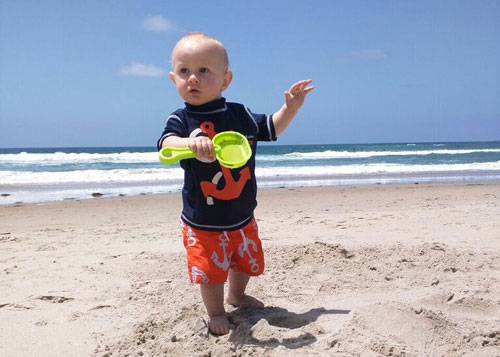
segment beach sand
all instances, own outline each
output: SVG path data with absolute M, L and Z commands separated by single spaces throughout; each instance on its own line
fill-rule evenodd
M 207 334 L 206 319 L 198 287 L 189 284 L 179 225 L 181 199 L 179 194 L 94 199 L 43 204 L 0 206 L 0 356 L 408 356 L 500 356 L 500 183 L 383 185 L 344 187 L 289 188 L 260 190 L 256 213 L 266 256 L 266 274 L 251 280 L 248 292 L 266 303 L 265 309 L 227 307 L 233 329 L 229 335 L 218 337 Z

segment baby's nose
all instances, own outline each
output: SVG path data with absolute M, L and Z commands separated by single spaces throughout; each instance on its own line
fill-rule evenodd
M 188 80 L 190 83 L 194 83 L 199 82 L 199 81 L 195 74 L 191 74 L 188 79 Z

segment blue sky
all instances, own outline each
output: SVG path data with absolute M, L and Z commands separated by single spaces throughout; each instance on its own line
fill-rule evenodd
M 473 0 L 469 1 L 329 1 L 156 1 L 98 0 L 78 1 L 0 0 L 0 147 L 123 146 L 153 146 L 162 131 L 167 115 L 184 104 L 168 77 L 170 52 L 177 40 L 187 31 L 201 31 L 220 39 L 227 48 L 234 80 L 224 95 L 228 100 L 244 103 L 255 112 L 272 114 L 284 101 L 283 93 L 296 80 L 312 78 L 315 86 L 300 113 L 277 143 L 290 144 L 500 140 L 500 1 Z

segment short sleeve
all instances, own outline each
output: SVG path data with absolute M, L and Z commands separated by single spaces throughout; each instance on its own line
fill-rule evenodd
M 257 137 L 259 141 L 276 141 L 277 139 L 273 121 L 272 119 L 272 115 L 258 114 L 252 113 L 251 110 L 245 107 L 246 110 L 253 122 L 257 129 Z
M 186 126 L 181 118 L 182 117 L 175 112 L 168 117 L 167 122 L 162 134 L 157 142 L 157 149 L 160 150 L 163 142 L 167 137 L 172 136 L 187 137 L 187 131 Z

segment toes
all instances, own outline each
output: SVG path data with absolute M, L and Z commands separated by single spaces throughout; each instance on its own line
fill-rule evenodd
M 217 326 L 211 326 L 209 329 L 212 334 L 217 335 L 224 335 L 229 333 L 229 327 Z
M 226 316 L 225 315 L 223 316 L 217 316 L 211 317 L 208 325 L 209 329 L 210 332 L 215 335 L 224 335 L 228 333 L 229 333 L 230 329 L 229 322 Z

